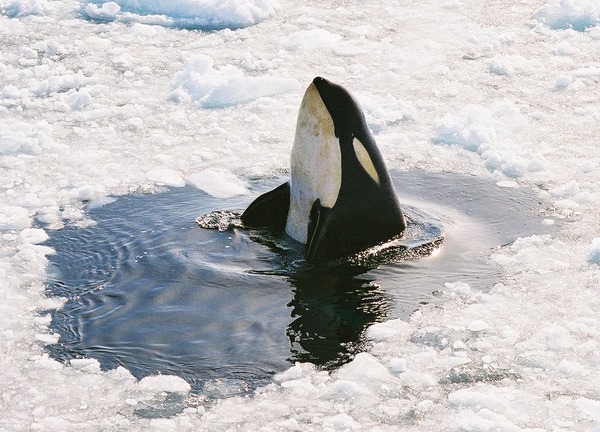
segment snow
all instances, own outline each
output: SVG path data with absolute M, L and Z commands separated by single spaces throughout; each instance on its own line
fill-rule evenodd
M 343 39 L 340 35 L 332 33 L 324 29 L 317 28 L 310 30 L 304 30 L 292 33 L 283 39 L 281 43 L 284 48 L 291 51 L 306 50 L 312 50 L 328 48 L 334 46 Z
M 554 29 L 573 29 L 577 31 L 582 31 L 600 24 L 600 6 L 596 0 L 555 0 L 549 2 L 540 9 L 535 15 L 540 21 Z
M 192 174 L 187 177 L 187 182 L 199 189 L 217 198 L 227 198 L 235 196 L 247 194 L 248 192 L 245 182 L 241 181 L 237 176 L 229 171 L 221 169 L 207 169 L 200 172 Z
M 271 16 L 276 12 L 278 5 L 275 0 L 227 0 L 216 1 L 188 0 L 141 2 L 134 0 L 117 0 L 116 2 L 103 0 L 84 1 L 83 11 L 89 18 L 102 21 L 109 21 L 138 22 L 148 24 L 155 24 L 176 27 L 199 28 L 207 29 L 240 28 L 255 24 Z
M 224 67 L 218 70 L 214 70 L 214 62 L 212 58 L 206 55 L 193 56 L 186 60 L 183 70 L 175 75 L 173 82 L 174 89 L 169 98 L 176 102 L 187 102 L 206 108 L 215 108 L 231 106 L 253 101 L 259 98 L 292 91 L 300 88 L 298 83 L 295 79 L 266 76 L 254 77 L 246 76 L 242 70 L 233 66 Z
M 600 153 L 598 149 L 600 76 L 600 2 L 592 0 L 405 2 L 401 5 L 382 1 L 297 3 L 267 0 L 116 2 L 91 1 L 0 0 L 0 353 L 0 430 L 303 430 L 596 431 L 600 430 L 600 318 Z M 288 170 L 297 110 L 304 88 L 318 74 L 347 86 L 361 103 L 389 168 L 401 170 L 415 168 L 489 177 L 504 186 L 526 188 L 550 204 L 540 209 L 540 217 L 561 227 L 557 234 L 525 237 L 489 252 L 487 257 L 502 268 L 504 276 L 481 292 L 470 284 L 469 275 L 451 277 L 437 290 L 441 304 L 421 306 L 407 321 L 391 320 L 369 327 L 367 350 L 339 369 L 327 373 L 309 364 L 296 364 L 248 397 L 230 397 L 207 403 L 178 376 L 156 376 L 137 380 L 123 367 L 103 372 L 94 359 L 75 359 L 64 365 L 45 353 L 43 346 L 59 337 L 49 330 L 50 312 L 60 307 L 65 299 L 45 297 L 47 257 L 54 251 L 43 244 L 48 235 L 68 222 L 87 225 L 86 206 L 99 206 L 123 194 L 155 191 L 189 184 L 216 197 L 251 196 L 249 181 L 270 179 Z
M 597 237 L 593 239 L 591 248 L 588 257 L 588 261 L 592 264 L 596 264 L 600 265 L 600 237 Z
M 46 0 L 7 0 L 0 3 L 0 10 L 4 14 L 10 17 L 20 17 L 30 15 L 44 15 L 52 11 L 52 5 Z
M 522 177 L 528 172 L 544 171 L 545 167 L 543 155 L 521 155 L 518 149 L 519 145 L 518 138 L 520 133 L 526 126 L 527 120 L 513 102 L 505 101 L 495 101 L 488 107 L 473 105 L 466 106 L 459 115 L 448 114 L 434 124 L 436 135 L 434 142 L 442 144 L 455 144 L 480 155 L 485 162 L 485 166 L 492 172 L 500 172 L 509 177 Z
M 181 378 L 174 376 L 168 376 L 158 375 L 156 376 L 151 376 L 141 379 L 139 383 L 139 387 L 144 390 L 149 390 L 155 392 L 186 393 L 191 390 L 191 385 Z

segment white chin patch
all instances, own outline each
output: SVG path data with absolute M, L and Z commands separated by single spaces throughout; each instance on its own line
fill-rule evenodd
M 341 152 L 338 139 L 335 134 L 333 121 L 322 100 L 315 86 L 311 84 L 306 91 L 299 110 L 295 138 L 291 153 L 290 206 L 286 227 L 286 233 L 299 242 L 306 243 L 308 223 L 311 207 L 318 198 L 322 206 L 330 208 L 335 205 L 341 185 Z

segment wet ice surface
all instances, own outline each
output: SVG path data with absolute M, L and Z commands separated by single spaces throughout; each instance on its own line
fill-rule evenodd
M 91 206 L 87 214 L 95 223 L 88 227 L 68 226 L 52 233 L 46 244 L 57 252 L 50 257 L 48 294 L 69 299 L 65 305 L 53 314 L 51 329 L 61 334 L 58 343 L 46 347 L 53 357 L 64 362 L 80 358 L 96 358 L 105 370 L 123 366 L 139 379 L 158 374 L 179 376 L 191 384 L 194 391 L 209 398 L 243 394 L 269 382 L 274 374 L 283 371 L 296 362 L 309 362 L 331 370 L 347 362 L 365 347 L 365 328 L 392 318 L 406 318 L 422 303 L 436 301 L 434 293 L 443 281 L 458 277 L 483 290 L 501 276 L 501 270 L 488 259 L 493 248 L 512 242 L 519 236 L 550 232 L 549 226 L 542 225 L 540 215 L 544 209 L 531 192 L 503 189 L 490 181 L 449 173 L 435 174 L 414 170 L 392 174 L 397 190 L 412 204 L 403 206 L 411 224 L 403 237 L 345 262 L 312 267 L 303 262 L 301 247 L 263 232 L 222 225 L 217 229 L 202 229 L 194 222 L 197 215 L 220 209 L 243 210 L 249 197 L 218 199 L 189 186 L 155 194 L 125 196 L 100 207 Z

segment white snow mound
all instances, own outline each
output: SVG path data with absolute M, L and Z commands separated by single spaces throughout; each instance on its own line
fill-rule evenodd
M 96 0 L 84 1 L 83 11 L 90 19 L 105 21 L 118 21 L 160 25 L 172 27 L 211 29 L 241 28 L 256 24 L 265 19 L 274 15 L 278 7 L 277 0 L 163 0 L 142 2 L 134 0 L 118 0 L 114 1 Z
M 600 3 L 596 0 L 551 0 L 538 10 L 536 17 L 540 22 L 547 25 L 553 29 L 572 29 L 578 31 L 582 31 L 600 24 Z
M 259 76 L 253 77 L 245 76 L 241 70 L 234 66 L 229 65 L 219 68 L 214 68 L 214 62 L 211 57 L 204 55 L 195 55 L 186 60 L 183 70 L 175 74 L 173 84 L 175 88 L 170 95 L 171 100 L 177 102 L 190 102 L 205 108 L 217 108 L 231 106 L 249 102 L 257 99 L 291 91 L 299 88 L 299 83 L 295 79 L 281 78 L 269 76 Z

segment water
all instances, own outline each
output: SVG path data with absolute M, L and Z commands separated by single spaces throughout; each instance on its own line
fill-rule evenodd
M 499 269 L 487 259 L 492 249 L 520 237 L 553 229 L 542 224 L 539 211 L 544 210 L 531 191 L 501 188 L 488 180 L 447 173 L 434 174 L 416 170 L 391 174 L 411 225 L 405 236 L 382 250 L 375 250 L 334 266 L 307 267 L 298 245 L 260 231 L 204 229 L 195 224 L 196 217 L 218 210 L 241 211 L 257 195 L 277 184 L 269 181 L 258 182 L 253 195 L 220 200 L 190 187 L 176 188 L 164 193 L 124 196 L 105 206 L 90 208 L 87 213 L 96 224 L 86 228 L 71 226 L 50 233 L 48 244 L 58 252 L 50 257 L 47 295 L 68 298 L 65 306 L 53 313 L 51 328 L 60 334 L 59 343 L 46 347 L 53 357 L 65 362 L 72 358 L 89 357 L 99 360 L 104 370 L 123 365 L 138 378 L 159 373 L 178 375 L 191 383 L 194 391 L 212 398 L 245 393 L 297 361 L 309 361 L 325 368 L 336 368 L 366 346 L 364 331 L 370 325 L 390 318 L 407 317 L 423 302 L 437 301 L 435 294 L 445 282 L 462 281 L 484 290 L 502 277 Z

